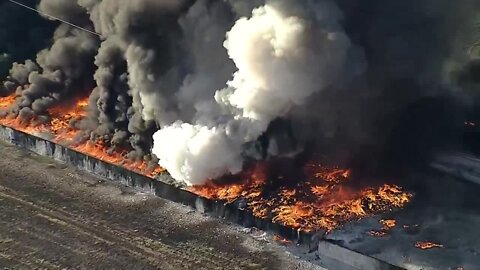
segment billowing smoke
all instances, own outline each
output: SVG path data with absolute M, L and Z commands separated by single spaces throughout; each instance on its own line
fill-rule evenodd
M 40 51 L 37 55 L 36 63 L 26 59 L 25 65 L 15 63 L 10 71 L 10 77 L 4 84 L 9 91 L 16 89 L 18 97 L 16 105 L 10 109 L 10 113 L 17 114 L 24 119 L 29 120 L 46 112 L 49 107 L 68 97 L 73 93 L 80 93 L 92 86 L 90 77 L 94 69 L 93 59 L 98 48 L 98 38 L 86 32 L 61 24 L 54 33 L 52 45 L 48 48 Z M 38 7 L 41 11 L 88 28 L 90 23 L 83 9 L 74 2 L 65 2 L 62 8 L 53 1 L 42 1 Z
M 7 1 L 3 1 L 0 5 L 0 36 L 1 41 L 0 46 L 0 77 L 4 78 L 7 74 L 13 62 L 23 62 L 28 59 L 35 57 L 36 53 L 40 50 L 48 46 L 49 41 L 55 28 L 55 24 L 40 17 L 35 15 L 31 11 L 17 5 L 13 5 Z M 38 1 L 32 0 L 26 0 L 22 2 L 29 5 L 33 5 Z M 0 95 L 6 90 L 0 85 Z
M 228 33 L 224 46 L 238 69 L 234 74 L 227 87 L 215 93 L 215 101 L 209 105 L 219 108 L 200 109 L 197 123 L 189 124 L 176 123 L 171 126 L 164 127 L 154 135 L 153 153 L 160 159 L 160 165 L 164 166 L 177 179 L 189 184 L 201 184 L 209 178 L 215 178 L 227 173 L 238 173 L 242 168 L 242 145 L 255 140 L 266 131 L 270 122 L 276 118 L 286 115 L 292 106 L 301 106 L 310 95 L 327 87 L 339 79 L 346 79 L 345 66 L 356 59 L 349 59 L 351 47 L 350 41 L 339 25 L 340 11 L 330 2 L 326 1 L 301 3 L 297 1 L 269 1 L 265 5 L 253 10 L 251 17 L 239 19 Z
M 441 124 L 444 119 L 427 105 L 418 102 L 426 98 L 442 97 L 450 101 L 467 96 L 464 91 L 465 82 L 457 84 L 464 77 L 464 63 L 471 61 L 465 50 L 473 35 L 470 28 L 479 4 L 474 1 L 427 0 L 423 1 L 407 0 L 398 2 L 347 0 L 124 0 L 77 0 L 68 1 L 48 0 L 34 1 L 24 2 L 36 6 L 43 12 L 70 22 L 90 31 L 86 31 L 61 23 L 57 28 L 46 49 L 41 50 L 34 59 L 13 64 L 0 92 L 17 94 L 16 104 L 6 112 L 28 121 L 46 116 L 50 107 L 75 97 L 89 96 L 88 116 L 72 124 L 82 131 L 79 139 L 98 141 L 111 148 L 130 149 L 129 159 L 147 159 L 166 167 L 175 179 L 188 185 L 204 183 L 207 179 L 240 172 L 248 160 L 292 155 L 304 150 L 305 142 L 314 142 L 315 149 L 339 160 L 370 160 L 365 157 L 391 143 L 405 136 L 395 124 L 417 118 L 416 113 L 409 117 L 410 107 L 420 107 L 417 114 L 434 115 Z M 2 27 L 7 30 L 6 39 L 19 36 L 17 27 Z M 8 57 L 14 56 L 13 49 L 2 48 Z M 454 107 L 448 102 L 437 107 Z M 44 38 L 38 38 L 38 44 L 44 45 Z M 403 145 L 394 151 L 405 152 Z M 6 57 L 0 50 L 0 61 Z

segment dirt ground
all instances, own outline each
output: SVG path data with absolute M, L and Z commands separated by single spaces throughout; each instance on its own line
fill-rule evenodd
M 202 215 L 185 206 L 166 201 L 160 198 L 140 193 L 79 171 L 46 158 L 35 155 L 7 144 L 0 143 L 0 269 L 269 269 L 320 269 L 289 254 L 281 245 L 258 239 L 237 226 Z

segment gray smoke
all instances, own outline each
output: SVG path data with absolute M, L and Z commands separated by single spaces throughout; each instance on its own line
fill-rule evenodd
M 458 85 L 455 72 L 471 60 L 467 50 L 476 34 L 475 29 L 475 20 L 480 10 L 480 2 L 467 0 L 454 2 L 433 0 L 392 2 L 348 0 L 350 1 L 337 1 L 344 12 L 345 24 L 352 41 L 360 45 L 364 50 L 369 64 L 365 74 L 345 86 L 339 86 L 329 89 L 310 99 L 310 103 L 296 111 L 296 119 L 308 119 L 317 124 L 315 128 L 303 125 L 295 131 L 314 133 L 322 150 L 337 155 L 339 160 L 352 159 L 362 165 L 378 163 L 379 168 L 372 169 L 377 171 L 385 167 L 384 161 L 400 153 L 403 159 L 418 161 L 413 157 L 429 151 L 428 145 L 437 139 L 450 136 L 449 129 L 455 129 L 458 124 L 463 125 L 462 114 L 465 103 L 470 97 L 465 97 L 465 88 Z M 439 147 L 446 147 L 456 143 L 443 141 Z M 398 160 L 393 162 L 392 166 L 398 166 Z
M 464 87 L 457 83 L 461 76 L 458 72 L 470 59 L 464 52 L 472 34 L 469 28 L 479 4 L 472 0 L 461 1 L 437 0 L 414 1 L 308 0 L 181 0 L 71 0 L 41 0 L 38 6 L 42 11 L 98 33 L 100 37 L 63 24 L 58 27 L 48 48 L 39 52 L 35 61 L 28 60 L 23 64 L 14 64 L 3 87 L 8 93 L 16 92 L 19 98 L 11 113 L 30 119 L 43 114 L 50 107 L 71 97 L 89 94 L 88 118 L 74 124 L 83 131 L 84 139 L 99 140 L 110 146 L 132 149 L 128 157 L 153 159 L 151 150 L 176 179 L 187 184 L 200 184 L 210 178 L 241 171 L 245 160 L 251 156 L 280 155 L 282 143 L 273 138 L 285 137 L 270 134 L 271 123 L 279 119 L 288 119 L 296 141 L 315 141 L 319 151 L 330 153 L 330 146 L 339 159 L 356 158 L 358 149 L 381 149 L 387 142 L 401 111 L 425 97 L 464 96 Z M 269 141 L 268 146 L 257 147 L 257 142 L 266 136 Z M 302 144 L 289 142 L 293 152 L 302 150 Z
M 268 1 L 265 5 L 253 10 L 251 17 L 239 19 L 228 33 L 224 46 L 238 69 L 227 83 L 227 88 L 217 90 L 214 96 L 215 102 L 208 104 L 214 108 L 200 108 L 196 122 L 190 124 L 178 122 L 170 126 L 164 127 L 154 135 L 153 153 L 159 158 L 161 165 L 168 169 L 174 178 L 190 185 L 204 183 L 207 179 L 216 178 L 227 173 L 239 173 L 243 165 L 242 149 L 244 144 L 255 141 L 267 130 L 269 123 L 278 117 L 286 116 L 292 107 L 303 105 L 309 96 L 330 86 L 340 79 L 344 79 L 352 76 L 345 67 L 354 61 L 363 61 L 360 57 L 351 57 L 353 46 L 339 24 L 341 13 L 331 1 L 303 1 Z
M 1 1 L 0 6 L 0 37 L 1 42 L 0 45 L 0 77 L 4 78 L 7 74 L 13 62 L 23 62 L 27 59 L 33 58 L 37 52 L 47 46 L 55 28 L 55 24 L 45 20 L 41 17 L 36 15 L 29 10 L 6 1 Z M 23 0 L 22 2 L 28 5 L 34 5 L 38 0 Z M 5 90 L 0 85 L 0 95 Z
M 81 93 L 87 94 L 91 85 L 91 75 L 93 71 L 93 58 L 98 48 L 98 38 L 76 28 L 61 24 L 54 33 L 52 45 L 48 48 L 40 51 L 37 55 L 36 64 L 29 60 L 22 64 L 15 63 L 10 71 L 10 76 L 5 84 L 10 90 L 17 87 L 17 104 L 9 112 L 30 118 L 32 114 L 38 115 L 44 113 L 48 108 L 61 101 Z M 85 14 L 85 10 L 74 2 L 69 1 L 62 4 L 58 1 L 41 1 L 38 7 L 41 11 L 88 28 L 91 24 Z

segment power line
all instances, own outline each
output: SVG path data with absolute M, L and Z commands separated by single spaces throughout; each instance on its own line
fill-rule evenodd
M 36 12 L 47 17 L 54 19 L 69 25 L 76 28 L 87 32 L 94 35 L 101 37 L 101 35 L 100 34 L 82 27 L 64 20 L 46 13 L 34 8 L 21 3 L 13 0 L 7 0 L 12 3 L 28 9 Z

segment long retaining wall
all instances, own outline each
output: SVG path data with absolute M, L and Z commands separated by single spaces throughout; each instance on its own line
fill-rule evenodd
M 235 204 L 226 204 L 220 201 L 209 200 L 185 190 L 169 184 L 172 180 L 168 173 L 161 174 L 155 179 L 136 173 L 119 166 L 111 164 L 44 139 L 0 125 L 0 139 L 26 149 L 40 155 L 50 157 L 60 162 L 65 163 L 98 176 L 105 178 L 153 195 L 175 202 L 190 206 L 197 210 L 215 217 L 220 217 L 240 225 L 248 227 L 256 227 L 263 230 L 277 233 L 300 244 L 307 246 L 310 250 L 319 252 L 319 256 L 323 255 L 331 259 L 337 260 L 349 266 L 349 269 L 367 270 L 384 269 L 402 269 L 362 254 L 354 252 L 330 242 L 324 241 L 319 233 L 315 234 L 302 233 L 290 228 L 272 222 L 268 220 L 256 218 L 249 212 L 240 208 Z

